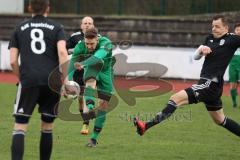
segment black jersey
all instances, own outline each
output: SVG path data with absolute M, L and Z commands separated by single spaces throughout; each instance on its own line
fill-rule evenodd
M 76 32 L 71 35 L 71 36 L 67 41 L 67 49 L 71 49 L 75 47 L 78 43 L 84 39 L 84 35 L 83 32 Z
M 205 57 L 204 63 L 201 72 L 200 77 L 207 78 L 211 79 L 215 77 L 217 78 L 221 78 L 222 79 L 226 69 L 232 57 L 237 49 L 240 45 L 240 36 L 239 36 L 232 34 L 228 33 L 226 34 L 220 38 L 214 38 L 212 34 L 207 37 L 204 44 L 202 45 L 205 45 L 211 48 L 212 52 L 213 53 L 211 53 Z
M 13 33 L 9 44 L 9 48 L 18 48 L 20 55 L 20 81 L 23 87 L 29 87 L 43 85 L 48 85 L 48 79 L 49 75 L 59 64 L 57 49 L 57 42 L 60 40 L 65 40 L 65 36 L 63 28 L 61 25 L 41 15 L 37 15 L 28 20 L 24 21 L 17 25 Z

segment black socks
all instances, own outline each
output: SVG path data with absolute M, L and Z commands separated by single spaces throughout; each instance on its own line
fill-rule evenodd
M 157 113 L 157 114 L 153 120 L 147 122 L 146 125 L 146 129 L 150 128 L 166 119 L 172 115 L 176 109 L 176 103 L 174 101 L 170 100 L 169 101 L 167 105 L 161 112 Z
M 52 130 L 43 130 L 42 132 L 41 130 L 40 146 L 40 160 L 49 160 L 51 156 L 52 148 L 52 143 L 53 139 L 52 134 Z
M 23 159 L 24 149 L 24 142 L 25 132 L 21 130 L 14 130 L 13 133 L 12 139 L 11 152 L 12 160 L 21 160 Z

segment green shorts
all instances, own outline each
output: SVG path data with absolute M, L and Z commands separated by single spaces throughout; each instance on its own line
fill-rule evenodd
M 233 66 L 230 65 L 229 68 L 229 82 L 238 82 L 238 81 L 240 78 L 240 71 L 239 67 Z
M 113 93 L 113 77 L 112 68 L 110 67 L 106 69 L 102 70 L 100 69 L 96 69 L 96 67 L 88 67 L 84 68 L 84 75 L 83 77 L 85 82 L 89 79 L 93 78 L 94 79 L 97 81 L 97 87 L 98 93 L 98 95 L 100 99 L 102 95 L 103 96 L 111 97 L 111 96 Z

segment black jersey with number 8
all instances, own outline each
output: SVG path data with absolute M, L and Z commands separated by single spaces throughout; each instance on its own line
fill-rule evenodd
M 42 85 L 48 85 L 48 78 L 51 71 L 58 67 L 59 63 L 57 49 L 57 42 L 60 40 L 65 40 L 65 36 L 63 28 L 61 25 L 45 17 L 40 15 L 36 15 L 28 20 L 24 21 L 17 25 L 11 37 L 9 44 L 9 48 L 18 48 L 20 55 L 20 79 L 22 86 L 26 87 L 30 87 Z

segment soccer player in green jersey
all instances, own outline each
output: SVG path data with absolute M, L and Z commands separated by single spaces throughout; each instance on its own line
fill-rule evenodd
M 89 147 L 95 147 L 97 143 L 97 138 L 103 127 L 105 122 L 106 116 L 106 110 L 108 107 L 108 103 L 111 97 L 113 89 L 112 72 L 113 71 L 112 66 L 112 45 L 111 41 L 107 38 L 99 35 L 96 28 L 90 28 L 85 32 L 84 37 L 84 41 L 83 41 L 75 46 L 73 54 L 71 58 L 69 69 L 69 78 L 71 81 L 74 70 L 80 70 L 84 68 L 84 74 L 83 78 L 85 83 L 85 89 L 83 94 L 84 98 L 85 106 L 88 113 L 92 111 L 96 107 L 95 104 L 94 91 L 97 87 L 98 97 L 100 97 L 100 101 L 96 115 L 93 132 L 91 136 L 90 142 L 86 145 Z M 80 60 L 85 56 L 84 60 Z
M 94 27 L 94 21 L 92 17 L 86 16 L 81 20 L 80 29 L 81 27 L 81 31 L 76 32 L 71 35 L 71 36 L 67 41 L 67 42 L 66 46 L 69 52 L 67 53 L 72 54 L 74 47 L 84 39 L 84 33 L 85 33 L 87 29 Z M 82 79 L 84 71 L 83 69 L 81 70 L 76 70 L 73 74 L 73 80 L 77 82 L 80 86 L 84 86 L 84 83 Z M 89 134 L 89 121 L 87 120 L 83 122 L 83 124 L 82 128 L 80 132 L 82 135 L 86 135 Z M 81 114 L 83 111 L 83 99 L 81 98 L 79 98 L 79 110 Z
M 237 49 L 229 65 L 229 74 L 230 90 L 231 97 L 232 99 L 233 107 L 237 107 L 237 95 L 238 95 L 237 91 L 238 81 L 240 78 L 240 48 Z M 235 34 L 240 35 L 240 23 L 238 23 L 234 26 L 234 30 Z

